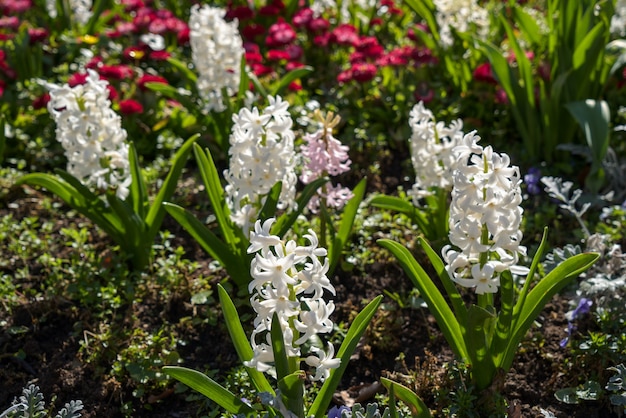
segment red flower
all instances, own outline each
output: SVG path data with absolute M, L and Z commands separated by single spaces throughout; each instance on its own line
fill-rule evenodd
M 327 20 L 323 18 L 320 17 L 312 19 L 308 24 L 306 28 L 310 31 L 314 33 L 322 33 L 327 31 L 330 26 L 330 24 L 328 20 Z
M 352 74 L 351 69 L 350 69 L 343 71 L 338 74 L 337 79 L 338 83 L 343 84 L 348 82 L 352 80 Z
M 262 63 L 263 59 L 262 55 L 258 52 L 246 52 L 245 55 L 245 59 L 248 64 L 253 64 L 258 63 L 258 64 Z
M 293 81 L 288 85 L 288 89 L 291 91 L 298 91 L 302 90 L 302 86 L 300 82 L 298 81 Z
M 120 112 L 124 115 L 129 115 L 143 113 L 143 106 L 138 101 L 131 99 L 127 99 L 119 102 Z
M 256 37 L 265 33 L 265 29 L 262 25 L 254 23 L 249 23 L 241 29 L 241 34 L 243 38 L 251 41 L 255 39 Z
M 508 98 L 505 91 L 501 88 L 498 87 L 495 92 L 495 96 L 494 99 L 496 103 L 501 104 L 508 104 L 509 102 Z
M 123 65 L 102 65 L 97 68 L 98 73 L 102 76 L 108 79 L 121 80 L 128 79 L 132 77 L 134 73 L 131 67 Z
M 32 45 L 37 43 L 42 42 L 47 39 L 49 34 L 47 30 L 44 28 L 29 28 L 28 31 L 29 39 L 29 43 Z
M 359 39 L 356 46 L 356 50 L 362 53 L 365 57 L 370 58 L 376 59 L 384 53 L 384 48 L 381 46 L 376 38 L 372 36 L 367 36 Z
M 145 91 L 147 88 L 145 85 L 146 83 L 151 82 L 158 83 L 169 84 L 167 80 L 164 77 L 156 75 L 148 74 L 144 74 L 137 80 L 137 84 L 140 89 Z
M 119 96 L 119 95 L 117 91 L 112 85 L 108 84 L 107 87 L 107 88 L 109 92 L 109 99 L 112 101 L 116 100 Z
M 120 0 L 120 4 L 124 5 L 126 11 L 135 11 L 146 6 L 143 0 Z
M 261 64 L 252 64 L 251 67 L 255 75 L 260 77 L 261 76 L 267 75 L 272 73 L 272 68 Z
M 150 22 L 148 26 L 148 31 L 155 34 L 164 34 L 168 29 L 164 19 L 158 19 Z
M 303 67 L 305 65 L 301 62 L 295 61 L 291 61 L 286 64 L 285 69 L 288 71 L 290 71 L 294 69 Z
M 235 18 L 240 21 L 252 18 L 254 14 L 253 10 L 247 6 L 238 6 L 226 12 L 225 19 L 231 20 Z
M 295 12 L 292 18 L 292 22 L 296 28 L 301 28 L 305 27 L 309 25 L 313 18 L 313 10 L 307 7 L 299 10 Z
M 128 47 L 123 50 L 122 55 L 125 59 L 129 61 L 140 60 L 144 58 L 146 54 L 146 50 L 145 45 L 141 45 L 143 46 L 132 46 Z
M 281 19 L 270 27 L 268 31 L 268 35 L 266 38 L 266 43 L 268 47 L 275 47 L 282 46 L 292 43 L 296 38 L 296 33 L 292 27 L 292 26 L 285 22 Z
M 40 109 L 45 108 L 50 100 L 50 96 L 47 92 L 42 95 L 34 99 L 32 105 L 35 110 L 39 110 Z
M 352 79 L 358 82 L 363 83 L 371 80 L 375 77 L 377 70 L 376 65 L 369 63 L 357 63 L 352 66 Z
M 331 31 L 331 35 L 330 42 L 335 44 L 342 45 L 352 46 L 357 45 L 359 41 L 359 37 L 357 33 L 357 29 L 353 25 L 347 24 L 341 24 Z
M 484 62 L 486 63 L 481 64 L 474 70 L 473 75 L 474 80 L 485 83 L 492 84 L 496 85 L 497 83 L 493 73 L 492 68 L 489 62 Z
M 325 47 L 327 46 L 330 40 L 331 33 L 325 33 L 320 35 L 316 35 L 313 40 L 313 42 L 316 46 Z
M 102 58 L 97 56 L 95 57 L 94 57 L 84 66 L 88 69 L 96 69 L 102 65 Z
M 272 49 L 267 52 L 266 56 L 269 61 L 279 61 L 284 60 L 286 61 L 290 59 L 289 55 L 286 51 L 282 50 L 278 50 Z
M 293 44 L 292 44 L 285 47 L 285 51 L 289 56 L 288 60 L 297 60 L 301 58 L 303 54 L 303 50 L 300 46 Z
M 177 33 L 177 41 L 179 45 L 185 45 L 189 43 L 190 30 L 188 26 L 186 24 L 185 26 L 182 30 Z
M 29 0 L 7 0 L 2 3 L 2 5 L 4 8 L 4 12 L 7 14 L 17 14 L 22 13 L 28 10 L 32 7 L 32 2 Z
M 0 28 L 4 28 L 9 29 L 14 31 L 18 29 L 20 22 L 17 16 L 2 16 L 4 17 L 0 17 Z
M 4 91 L 6 87 L 6 83 L 2 80 L 0 78 L 0 97 L 2 97 L 4 93 Z
M 281 12 L 285 7 L 284 3 L 280 0 L 274 0 L 269 4 L 260 8 L 259 11 L 259 15 L 264 16 L 272 16 L 279 15 Z
M 70 76 L 68 80 L 68 84 L 70 87 L 74 87 L 78 85 L 82 85 L 86 83 L 87 78 L 88 74 L 86 73 L 75 73 Z
M 151 51 L 149 55 L 150 59 L 157 61 L 165 61 L 172 56 L 171 55 L 168 51 L 165 50 L 161 50 L 163 51 Z

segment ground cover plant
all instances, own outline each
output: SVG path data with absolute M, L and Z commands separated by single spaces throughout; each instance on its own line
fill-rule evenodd
M 406 417 L 618 417 L 626 414 L 625 241 L 626 11 L 626 1 L 507 0 L 195 1 L 141 0 L 0 0 L 0 416 L 119 417 L 163 416 Z

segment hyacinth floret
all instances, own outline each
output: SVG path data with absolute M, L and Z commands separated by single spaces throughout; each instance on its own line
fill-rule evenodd
M 459 33 L 467 32 L 474 27 L 478 36 L 485 38 L 489 29 L 489 17 L 487 9 L 480 6 L 477 0 L 434 0 L 436 11 L 435 17 L 439 28 L 440 42 L 444 48 L 448 48 L 454 44 L 454 38 L 452 34 L 452 28 Z
M 247 235 L 268 193 L 277 182 L 283 182 L 277 208 L 281 210 L 295 209 L 295 198 L 297 179 L 295 171 L 296 159 L 294 145 L 295 133 L 291 130 L 293 122 L 288 109 L 289 105 L 279 96 L 268 96 L 269 105 L 261 111 L 257 108 L 243 108 L 231 118 L 234 122 L 229 140 L 229 168 L 223 172 L 227 183 L 225 188 L 226 198 L 231 214 L 232 219 Z
M 128 196 L 131 180 L 128 156 L 127 132 L 121 127 L 121 117 L 112 110 L 109 98 L 108 81 L 100 79 L 99 74 L 89 69 L 85 84 L 71 87 L 67 84 L 61 85 L 42 82 L 48 89 L 50 94 L 48 109 L 56 124 L 56 138 L 63 146 L 67 160 L 67 171 L 85 184 L 104 190 L 114 188 L 118 197 L 123 200 Z
M 477 144 L 480 138 L 473 132 L 464 136 L 460 144 L 452 150 L 458 161 L 453 174 L 453 184 L 449 223 L 450 230 L 449 237 L 451 245 L 445 246 L 442 251 L 448 273 L 453 281 L 464 287 L 474 287 L 477 294 L 493 293 L 497 292 L 500 284 L 500 275 L 507 270 L 514 274 L 526 274 L 528 269 L 518 265 L 520 256 L 526 255 L 526 248 L 520 244 L 522 237 L 520 227 L 523 210 L 520 205 L 522 200 L 520 172 L 518 166 L 511 166 L 508 155 L 494 152 L 491 146 L 483 147 Z
M 308 350 L 308 357 L 302 358 L 302 350 L 318 339 L 318 335 L 332 333 L 333 323 L 330 317 L 335 308 L 334 303 L 323 298 L 325 292 L 335 295 L 335 290 L 326 275 L 328 269 L 327 250 L 319 247 L 316 234 L 311 229 L 304 236 L 309 245 L 297 245 L 294 240 L 284 241 L 269 232 L 275 220 L 271 218 L 263 222 L 257 220 L 251 233 L 248 253 L 253 253 L 254 257 L 251 263 L 251 281 L 248 289 L 251 294 L 250 302 L 257 315 L 254 321 L 254 330 L 251 336 L 251 343 L 254 355 L 252 359 L 244 363 L 247 367 L 253 367 L 262 372 L 271 372 L 274 358 L 270 335 L 272 321 L 275 315 L 281 326 L 287 355 L 298 359 L 315 369 L 310 379 L 317 381 L 326 379 L 329 375 L 330 370 L 339 366 L 340 360 L 334 357 L 334 346 L 329 342 L 326 350 L 313 344 Z
M 320 126 L 314 133 L 307 133 L 303 138 L 305 142 L 301 147 L 301 152 L 304 162 L 304 166 L 300 178 L 304 184 L 308 184 L 319 178 L 327 176 L 337 176 L 350 170 L 351 161 L 348 154 L 349 148 L 333 136 L 333 129 L 340 123 L 340 117 L 329 112 L 324 116 L 317 108 L 314 113 L 315 120 L 319 122 Z M 326 206 L 341 209 L 353 195 L 351 190 L 338 184 L 328 184 L 318 190 L 317 194 L 308 202 L 308 208 L 314 213 L 318 213 L 321 199 Z
M 197 86 L 205 101 L 205 111 L 223 112 L 226 108 L 222 94 L 224 88 L 229 95 L 235 94 L 239 90 L 241 60 L 244 54 L 243 42 L 238 30 L 238 23 L 236 19 L 228 23 L 224 18 L 226 10 L 221 8 L 197 4 L 192 6 L 189 23 L 190 35 L 190 44 L 192 51 L 192 59 L 199 76 L 197 82 Z
M 410 139 L 411 159 L 416 176 L 415 182 L 412 188 L 408 193 L 417 207 L 420 203 L 420 199 L 433 193 L 433 189 L 452 189 L 452 175 L 456 161 L 456 158 L 452 151 L 463 140 L 463 122 L 459 119 L 452 122 L 449 126 L 445 126 L 443 122 L 435 122 L 433 114 L 421 101 L 414 106 L 409 115 L 409 125 L 412 131 L 412 135 Z

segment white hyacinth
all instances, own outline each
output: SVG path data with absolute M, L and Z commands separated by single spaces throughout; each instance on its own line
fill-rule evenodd
M 462 142 L 463 134 L 463 122 L 459 119 L 453 122 L 447 127 L 441 122 L 435 123 L 433 113 L 424 107 L 424 103 L 420 101 L 410 112 L 409 124 L 412 130 L 412 135 L 410 139 L 411 159 L 416 176 L 412 190 L 407 193 L 412 196 L 415 205 L 419 205 L 419 199 L 432 194 L 433 188 L 448 189 L 452 187 L 453 170 L 457 159 L 452 152 L 453 148 Z
M 238 30 L 237 21 L 225 22 L 224 17 L 226 12 L 224 9 L 205 5 L 201 7 L 197 4 L 192 6 L 189 23 L 190 35 L 190 43 L 192 51 L 192 59 L 199 76 L 197 82 L 198 89 L 206 101 L 206 110 L 220 112 L 226 109 L 222 92 L 225 87 L 227 95 L 232 95 L 238 91 L 240 79 L 240 70 L 241 60 L 244 53 L 243 42 Z
M 226 197 L 233 221 L 247 233 L 265 201 L 267 194 L 277 182 L 282 182 L 282 187 L 277 208 L 282 210 L 294 208 L 297 179 L 295 170 L 296 158 L 294 146 L 295 135 L 291 128 L 293 123 L 288 107 L 290 105 L 279 96 L 268 96 L 269 104 L 261 113 L 257 107 L 241 109 L 238 114 L 234 114 L 232 118 L 234 122 L 229 140 L 229 169 L 223 172 L 227 183 L 225 189 Z
M 477 144 L 479 138 L 474 131 L 464 136 L 462 143 L 452 150 L 458 161 L 454 176 L 449 222 L 450 231 L 449 238 L 452 245 L 445 246 L 442 251 L 448 273 L 455 282 L 466 287 L 474 287 L 477 294 L 496 293 L 500 283 L 500 274 L 507 270 L 515 274 L 526 274 L 528 270 L 524 267 L 518 266 L 519 257 L 526 254 L 526 248 L 520 245 L 522 234 L 520 227 L 523 210 L 520 205 L 522 200 L 520 175 L 518 166 L 511 166 L 508 155 L 495 153 L 490 146 L 484 148 Z
M 452 28 L 459 33 L 467 32 L 474 28 L 479 36 L 484 38 L 488 32 L 489 28 L 489 18 L 488 11 L 484 8 L 478 5 L 477 0 L 434 0 L 434 4 L 436 9 L 436 19 L 440 35 L 440 42 L 444 48 L 448 48 L 454 44 L 454 39 L 452 33 Z
M 335 295 L 335 290 L 326 274 L 329 268 L 326 249 L 318 247 L 317 235 L 311 230 L 304 236 L 310 243 L 306 246 L 299 246 L 292 240 L 285 242 L 269 232 L 275 219 L 271 218 L 263 223 L 256 221 L 254 229 L 250 234 L 250 246 L 247 252 L 256 254 L 251 264 L 251 274 L 253 279 L 249 285 L 250 298 L 251 305 L 257 314 L 251 339 L 254 356 L 250 361 L 243 363 L 248 367 L 253 367 L 262 372 L 271 371 L 274 357 L 270 336 L 272 321 L 275 313 L 281 327 L 287 356 L 301 360 L 302 349 L 308 342 L 317 340 L 318 335 L 332 333 L 333 323 L 329 317 L 335 309 L 333 301 L 326 302 L 323 297 L 325 291 Z M 312 380 L 325 380 L 329 375 L 331 369 L 339 367 L 340 360 L 334 357 L 334 346 L 328 342 L 326 350 L 315 346 L 309 347 L 309 355 L 302 360 L 315 369 Z
M 100 79 L 98 73 L 89 69 L 85 84 L 71 87 L 67 84 L 61 85 L 42 82 L 49 89 L 50 97 L 48 109 L 56 123 L 56 137 L 63 147 L 68 161 L 66 170 L 84 183 L 102 189 L 115 188 L 117 196 L 121 199 L 128 197 L 131 180 L 128 157 L 127 132 L 121 127 L 121 117 L 111 109 L 109 97 L 108 82 Z
M 92 8 L 93 4 L 92 0 L 69 0 L 67 3 L 71 11 L 72 16 L 72 20 L 82 25 L 86 25 L 89 21 L 93 15 Z M 57 0 L 46 0 L 46 8 L 48 13 L 50 17 L 55 18 L 58 16 L 57 10 Z
M 610 29 L 610 33 L 618 37 L 622 37 L 626 36 L 626 0 L 617 0 L 617 2 L 615 5 L 615 12 L 611 19 Z

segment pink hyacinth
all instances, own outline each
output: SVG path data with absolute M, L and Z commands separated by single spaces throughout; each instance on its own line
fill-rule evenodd
M 322 127 L 314 133 L 305 135 L 304 139 L 306 143 L 302 146 L 301 151 L 305 164 L 300 179 L 303 183 L 308 184 L 317 179 L 328 175 L 335 176 L 347 172 L 350 168 L 351 161 L 348 154 L 349 148 L 333 137 L 332 130 L 336 127 L 340 120 L 339 116 L 334 116 L 331 111 L 325 117 L 316 109 L 315 118 L 322 122 Z M 329 184 L 318 190 L 318 196 L 310 200 L 308 207 L 315 214 L 320 206 L 320 198 L 324 199 L 326 206 L 341 209 L 352 196 L 350 189 L 344 188 L 339 184 L 333 185 Z

